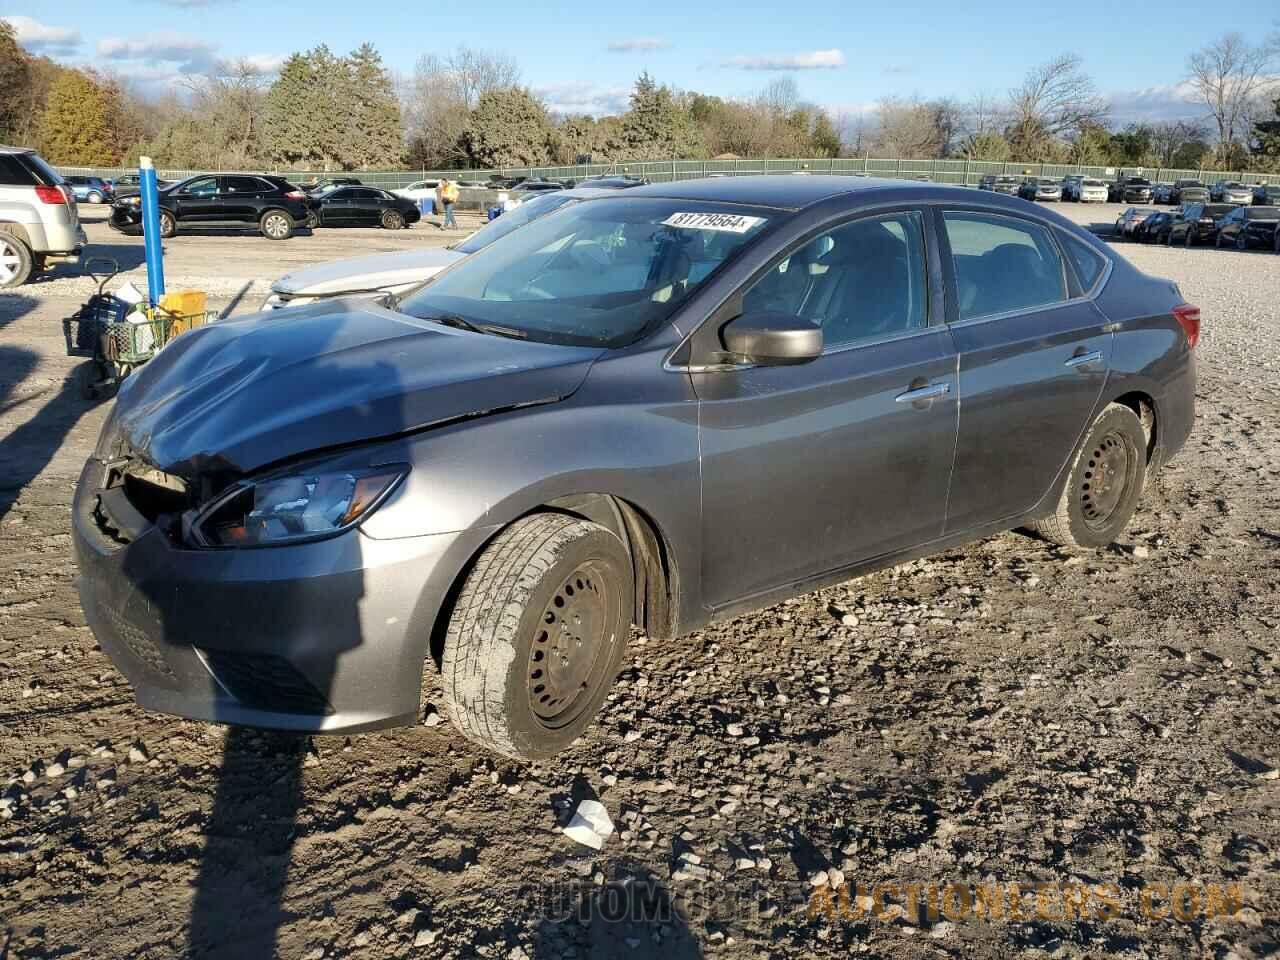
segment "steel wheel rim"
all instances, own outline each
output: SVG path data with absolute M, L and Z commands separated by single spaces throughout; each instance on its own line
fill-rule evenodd
M 7 283 L 16 278 L 21 264 L 21 257 L 15 246 L 7 240 L 0 238 L 0 283 Z
M 267 218 L 266 225 L 267 233 L 273 238 L 279 238 L 283 237 L 287 229 L 287 225 L 284 218 L 279 215 L 274 215 Z
M 598 560 L 586 560 L 563 578 L 544 609 L 530 649 L 526 673 L 526 688 L 532 713 L 540 723 L 549 728 L 564 727 L 582 714 L 605 678 L 604 673 L 610 661 L 609 651 L 618 638 L 606 635 L 613 618 L 612 613 L 618 599 L 610 588 L 605 569 Z
M 1100 438 L 1088 451 L 1081 477 L 1079 494 L 1081 510 L 1086 525 L 1093 530 L 1104 530 L 1112 521 L 1132 483 L 1136 462 L 1135 452 L 1123 434 L 1113 430 Z

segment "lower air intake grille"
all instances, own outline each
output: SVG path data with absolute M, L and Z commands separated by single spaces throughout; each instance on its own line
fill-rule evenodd
M 201 656 L 207 667 L 221 686 L 245 706 L 257 710 L 295 714 L 327 715 L 334 711 L 325 696 L 319 691 L 286 660 L 274 655 L 201 650 Z

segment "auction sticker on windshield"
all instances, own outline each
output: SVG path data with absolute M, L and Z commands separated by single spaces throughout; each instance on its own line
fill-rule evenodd
M 662 222 L 667 226 L 689 229 L 729 232 L 741 234 L 764 222 L 766 218 L 733 214 L 686 212 L 676 212 Z

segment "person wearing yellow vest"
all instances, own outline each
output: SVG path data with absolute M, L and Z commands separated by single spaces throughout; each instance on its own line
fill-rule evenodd
M 457 225 L 454 216 L 454 204 L 458 201 L 459 191 L 457 186 L 446 178 L 442 178 L 436 190 L 436 197 L 438 205 L 442 208 L 444 215 L 441 229 L 456 229 Z

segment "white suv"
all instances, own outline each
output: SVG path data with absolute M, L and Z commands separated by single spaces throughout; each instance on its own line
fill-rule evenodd
M 77 260 L 87 241 L 79 222 L 74 196 L 59 176 L 33 150 L 0 145 L 0 289 L 19 286 L 45 269 L 52 261 Z

